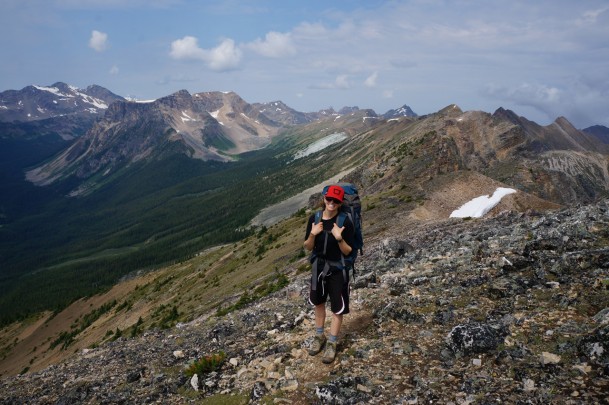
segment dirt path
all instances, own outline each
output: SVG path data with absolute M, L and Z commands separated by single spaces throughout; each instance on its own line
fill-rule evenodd
M 254 226 L 271 226 L 290 216 L 306 205 L 311 195 L 320 191 L 326 184 L 335 183 L 352 171 L 353 168 L 346 170 L 327 180 L 306 190 L 277 204 L 265 208 L 250 222 Z

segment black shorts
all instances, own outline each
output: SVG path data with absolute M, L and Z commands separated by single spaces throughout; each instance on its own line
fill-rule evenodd
M 331 311 L 335 314 L 349 314 L 349 295 L 350 291 L 349 276 L 349 272 L 333 267 L 323 280 L 320 272 L 316 290 L 312 290 L 312 282 L 311 284 L 309 300 L 312 305 L 317 305 L 326 303 L 329 295 L 331 306 Z

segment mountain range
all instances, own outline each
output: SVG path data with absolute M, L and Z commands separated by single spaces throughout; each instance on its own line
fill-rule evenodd
M 82 89 L 60 82 L 58 82 L 50 86 L 40 86 L 32 85 L 19 90 L 7 90 L 0 93 L 0 122 L 27 122 L 59 117 L 72 116 L 95 118 L 103 115 L 108 106 L 114 102 L 125 99 L 98 85 L 92 85 Z
M 413 115 L 407 105 L 385 115 L 357 107 L 300 114 L 280 102 L 249 104 L 234 93 L 182 91 L 148 103 L 118 99 L 101 114 L 83 111 L 35 120 L 3 122 L 0 128 L 0 292 L 0 403 L 125 403 L 134 401 L 236 403 L 279 401 L 298 403 L 476 403 L 482 401 L 509 403 L 600 403 L 606 395 L 609 364 L 609 281 L 608 264 L 609 150 L 603 126 L 578 130 L 563 116 L 545 127 L 500 107 L 494 112 L 464 111 L 454 104 L 426 116 Z M 306 221 L 319 201 L 321 186 L 339 179 L 355 183 L 361 192 L 365 251 L 358 260 L 352 295 L 353 313 L 346 317 L 336 362 L 328 367 L 306 353 L 306 340 L 313 328 L 312 310 L 305 303 L 310 266 L 302 246 Z M 482 217 L 450 218 L 455 210 L 499 190 L 513 189 Z M 189 365 L 224 354 L 228 357 L 215 372 L 185 377 Z
M 393 227 L 378 211 L 410 221 L 432 221 L 448 218 L 451 212 L 474 197 L 492 194 L 497 187 L 512 187 L 519 192 L 503 198 L 500 208 L 520 211 L 552 209 L 597 201 L 609 194 L 609 148 L 601 126 L 578 131 L 564 116 L 544 127 L 501 107 L 494 112 L 464 111 L 454 104 L 434 113 L 419 117 L 406 105 L 381 115 L 372 110 L 349 107 L 306 113 L 297 112 L 280 101 L 250 104 L 234 93 L 208 92 L 190 94 L 186 89 L 154 101 L 139 102 L 123 98 L 95 85 L 82 90 L 60 83 L 47 87 L 29 86 L 20 91 L 0 92 L 0 111 L 5 111 L 0 124 L 0 226 L 0 288 L 0 319 L 6 324 L 46 309 L 59 310 L 79 298 L 100 292 L 136 271 L 147 271 L 186 260 L 208 248 L 264 234 L 251 222 L 265 207 L 281 214 L 277 218 L 288 217 L 295 212 L 278 204 L 336 176 L 355 183 L 361 188 L 365 203 L 368 234 L 379 234 Z M 309 148 L 317 142 L 324 147 Z

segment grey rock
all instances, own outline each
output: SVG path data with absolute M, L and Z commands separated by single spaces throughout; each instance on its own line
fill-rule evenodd
M 407 242 L 402 240 L 390 239 L 386 239 L 382 241 L 381 251 L 382 256 L 386 259 L 397 258 L 403 257 L 406 253 L 410 253 L 415 250 L 412 245 Z
M 250 398 L 253 402 L 258 401 L 264 397 L 268 392 L 268 390 L 263 382 L 260 381 L 256 381 L 251 389 Z
M 485 353 L 496 349 L 503 340 L 503 337 L 499 335 L 498 331 L 487 325 L 474 322 L 471 323 L 458 325 L 453 328 L 446 338 L 445 342 L 453 353 L 461 355 L 469 355 L 477 353 Z

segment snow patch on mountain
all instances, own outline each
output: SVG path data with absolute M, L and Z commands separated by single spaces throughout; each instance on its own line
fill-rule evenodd
M 339 133 L 335 133 L 327 136 L 311 144 L 307 148 L 296 153 L 293 160 L 296 160 L 307 156 L 322 150 L 332 145 L 340 142 L 347 139 L 347 135 L 343 132 Z
M 81 92 L 77 87 L 73 86 L 68 86 L 69 88 L 74 94 L 64 93 L 59 88 L 55 87 L 51 87 L 34 85 L 33 87 L 41 91 L 49 92 L 55 95 L 60 97 L 73 98 L 77 96 L 81 98 L 85 103 L 91 104 L 97 108 L 104 109 L 108 108 L 107 104 L 101 100 L 90 96 L 86 94 Z M 63 102 L 66 99 L 62 99 Z
M 504 196 L 517 192 L 515 189 L 498 187 L 495 191 L 492 196 L 485 195 L 473 199 L 466 203 L 456 210 L 451 213 L 450 217 L 459 218 L 463 218 L 470 217 L 479 218 L 483 216 L 499 203 Z
M 182 111 L 182 117 L 180 117 L 183 123 L 184 122 L 194 121 L 192 122 L 200 121 L 196 119 L 191 117 L 184 111 Z
M 83 93 L 77 93 L 83 100 L 85 102 L 93 105 L 97 108 L 103 109 L 107 109 L 108 105 L 104 102 L 103 101 L 85 94 Z
M 74 97 L 73 95 L 65 94 L 67 93 L 62 93 L 58 88 L 54 87 L 50 87 L 34 85 L 33 87 L 39 90 L 49 92 L 58 96 L 65 97 Z

